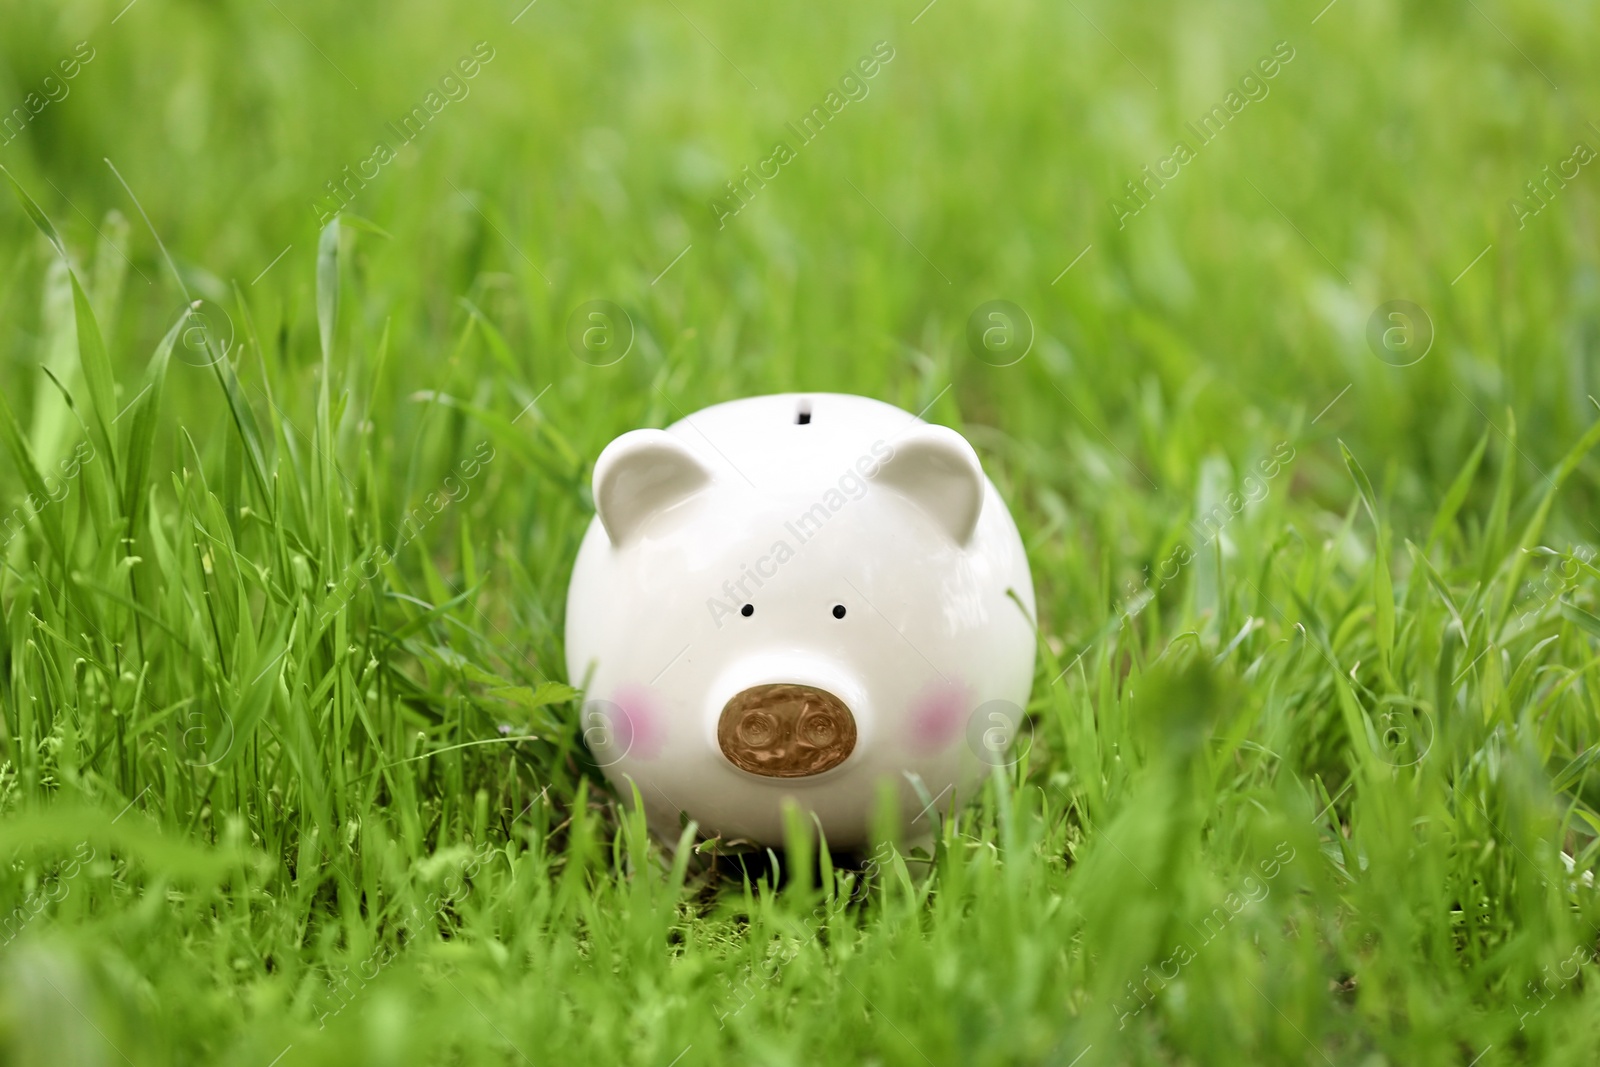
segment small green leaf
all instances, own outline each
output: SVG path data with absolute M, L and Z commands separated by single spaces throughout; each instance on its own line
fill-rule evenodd
M 1414 566 L 1420 568 L 1428 583 L 1432 587 L 1444 604 L 1464 639 L 1466 632 L 1464 622 L 1445 581 L 1423 551 L 1407 538 L 1405 543 L 1414 561 Z
M 0 432 L 26 487 L 30 500 L 44 502 L 37 513 L 46 537 L 46 541 L 60 558 L 66 557 L 60 517 L 50 505 L 51 499 L 27 442 L 2 392 L 0 392 Z M 5 548 L 18 531 L 9 528 L 17 512 L 13 511 L 0 526 L 0 560 L 6 556 Z M 10 501 L 0 500 L 0 504 L 10 505 Z
M 1486 430 L 1449 488 L 1434 519 L 1424 548 L 1430 547 L 1438 540 L 1453 521 L 1465 500 L 1485 452 L 1490 431 Z
M 116 419 L 115 380 L 92 307 L 74 273 L 71 280 L 75 311 L 78 348 L 91 408 L 89 427 L 96 438 L 96 445 L 104 449 L 114 472 L 116 468 L 115 431 L 112 423 Z
M 320 341 L 325 372 L 330 361 L 339 308 L 339 266 L 338 262 L 340 227 L 340 218 L 336 216 L 323 229 L 319 237 L 316 272 L 316 299 Z
M 1595 745 L 1583 751 L 1555 776 L 1551 783 L 1551 789 L 1556 792 L 1563 792 L 1575 784 L 1600 757 L 1600 745 Z
M 1519 453 L 1517 447 L 1517 430 L 1514 414 L 1508 409 L 1507 413 L 1509 422 L 1506 434 L 1506 445 L 1502 457 L 1502 465 L 1489 515 L 1485 525 L 1481 553 L 1479 579 L 1486 584 L 1490 581 L 1500 561 L 1509 515 Z
M 356 230 L 370 233 L 385 239 L 393 239 L 391 234 L 375 223 L 363 217 L 347 212 L 341 212 L 338 217 L 342 224 Z
M 1562 616 L 1577 625 L 1592 636 L 1600 638 L 1600 618 L 1589 612 L 1572 604 L 1562 601 L 1560 611 Z
M 0 173 L 4 173 L 27 214 L 64 260 L 68 259 L 64 244 L 49 219 L 7 168 L 0 164 Z
M 1373 593 L 1376 615 L 1376 634 L 1381 660 L 1386 672 L 1393 646 L 1395 629 L 1395 606 L 1388 554 L 1387 536 L 1378 511 L 1377 500 L 1370 481 L 1355 456 L 1341 440 L 1339 445 L 1345 464 L 1355 480 L 1363 503 L 1374 524 L 1375 536 L 1375 552 L 1373 582 Z
M 132 403 L 132 414 L 128 440 L 127 460 L 123 477 L 123 513 L 129 516 L 131 528 L 138 529 L 139 509 L 144 497 L 168 364 L 172 350 L 187 318 L 186 313 L 181 316 L 158 345 L 145 372 L 145 384 L 140 394 Z
M 1581 437 L 1566 454 L 1556 468 L 1547 478 L 1548 486 L 1538 507 L 1519 538 L 1518 547 L 1523 550 L 1513 553 L 1507 574 L 1500 612 L 1502 618 L 1509 613 L 1512 601 L 1527 563 L 1527 550 L 1531 549 L 1541 535 L 1560 488 L 1577 465 L 1600 440 L 1600 421 L 1596 421 Z

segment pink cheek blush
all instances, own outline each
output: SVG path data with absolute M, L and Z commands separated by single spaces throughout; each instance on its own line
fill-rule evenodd
M 658 695 L 644 685 L 624 685 L 615 692 L 613 702 L 616 708 L 608 710 L 608 718 L 615 719 L 610 724 L 618 751 L 636 759 L 651 760 L 660 754 L 665 735 L 665 718 Z
M 971 708 L 971 695 L 967 685 L 957 682 L 939 681 L 929 684 L 913 701 L 909 721 L 909 741 L 913 750 L 924 754 L 936 752 L 945 748 L 960 735 Z

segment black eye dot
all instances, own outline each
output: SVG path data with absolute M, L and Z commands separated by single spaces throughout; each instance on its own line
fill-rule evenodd
M 832 612 L 833 616 L 837 619 L 842 619 L 846 614 L 846 608 L 841 604 L 837 604 L 833 607 Z
M 753 616 L 754 610 L 753 604 L 746 603 L 740 610 L 741 615 L 745 617 Z

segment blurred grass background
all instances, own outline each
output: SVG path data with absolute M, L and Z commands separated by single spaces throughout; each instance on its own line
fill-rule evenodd
M 689 0 L 622 8 L 574 4 L 1 1 L 0 114 L 28 113 L 0 160 L 61 236 L 64 259 L 9 192 L 0 211 L 0 420 L 5 422 L 0 720 L 0 1059 L 15 1063 L 316 1062 L 1436 1063 L 1591 1062 L 1596 998 L 1596 637 L 1596 349 L 1600 342 L 1595 163 L 1580 167 L 1523 226 L 1507 201 L 1599 137 L 1597 11 L 1583 3 L 1067 4 L 958 3 L 746 9 Z M 792 389 L 863 392 L 956 427 L 971 438 L 1023 528 L 1039 597 L 1041 656 L 1024 759 L 941 831 L 931 858 L 888 848 L 846 864 L 804 839 L 763 867 L 668 856 L 619 805 L 587 757 L 559 655 L 566 576 L 586 521 L 591 461 L 611 436 L 736 396 Z M 1295 58 L 1125 226 L 1109 204 L 1282 41 Z M 315 203 L 482 41 L 494 56 L 325 231 Z M 1368 345 L 1369 320 L 1394 299 L 1420 306 L 1434 338 L 1422 361 L 1398 368 Z M 567 343 L 573 309 L 595 299 L 623 307 L 634 346 L 604 368 Z M 999 297 L 1025 310 L 1035 341 L 1014 365 L 966 344 L 973 309 Z M 894 56 L 810 144 L 786 132 L 881 41 Z M 780 139 L 798 154 L 720 229 L 710 204 Z M 1193 530 L 1286 443 L 1294 455 L 1209 546 Z M 1147 603 L 1136 590 L 1185 544 L 1195 559 Z M 47 100 L 80 41 L 94 56 Z

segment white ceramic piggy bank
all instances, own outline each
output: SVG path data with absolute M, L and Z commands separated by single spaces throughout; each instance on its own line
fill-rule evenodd
M 1034 665 L 1034 596 L 1024 549 L 1008 511 L 964 437 L 880 401 L 845 394 L 792 394 L 749 398 L 707 408 L 667 428 L 633 430 L 610 443 L 597 459 L 592 486 L 597 515 L 580 547 L 569 591 L 565 639 L 569 679 L 585 689 L 584 734 L 597 761 L 624 793 L 636 782 L 652 830 L 675 842 L 684 812 L 709 836 L 781 845 L 785 797 L 816 815 L 831 847 L 863 846 L 881 781 L 893 781 L 908 832 L 925 832 L 1004 751 L 1027 702 Z

